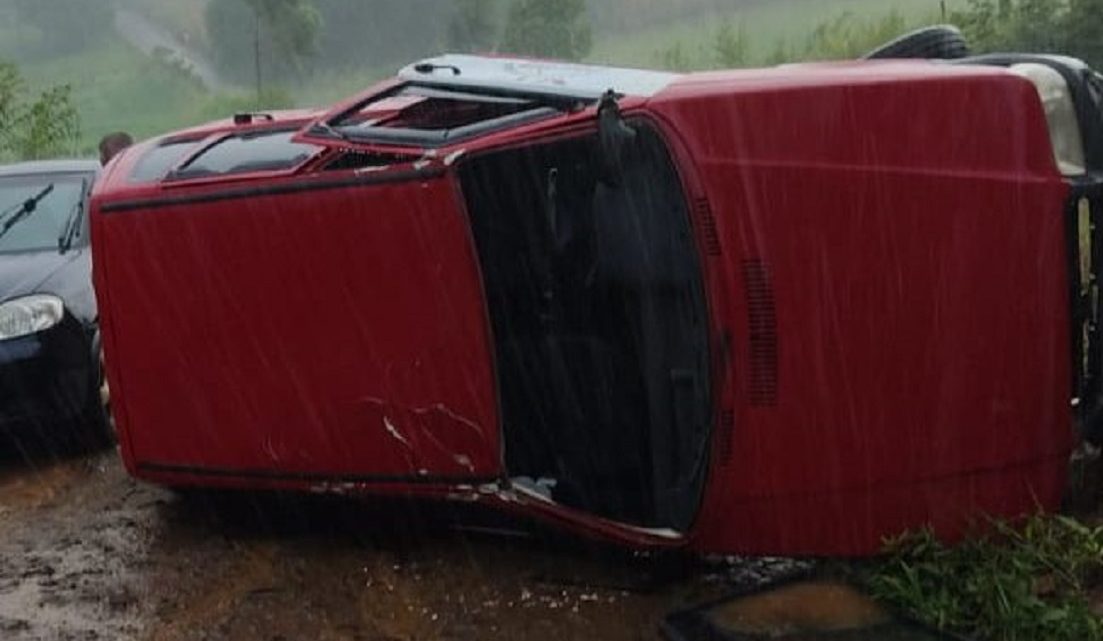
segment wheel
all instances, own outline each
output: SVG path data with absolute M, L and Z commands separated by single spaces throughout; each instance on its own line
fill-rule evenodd
M 1092 446 L 1098 448 L 1103 447 L 1103 398 L 1097 398 L 1087 409 L 1081 420 L 1081 435 L 1086 442 Z
M 80 432 L 78 438 L 92 448 L 114 445 L 117 439 L 110 407 L 110 392 L 105 373 L 103 352 L 101 347 L 98 352 L 98 360 L 88 394 L 87 405 L 81 416 L 80 423 L 77 428 Z
M 903 35 L 866 54 L 865 59 L 905 59 L 909 58 L 932 59 L 957 59 L 967 57 L 970 53 L 967 41 L 959 29 L 951 25 L 939 25 L 920 29 Z

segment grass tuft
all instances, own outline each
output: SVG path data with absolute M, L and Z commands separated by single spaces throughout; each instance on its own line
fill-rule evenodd
M 912 533 L 888 542 L 885 557 L 867 572 L 866 583 L 875 598 L 939 629 L 988 641 L 1091 641 L 1103 639 L 1103 621 L 1094 613 L 1088 595 L 1089 587 L 1103 574 L 1103 528 L 1091 527 L 1066 516 L 1037 515 L 1014 525 L 994 520 L 986 534 L 970 538 L 956 547 L 940 543 L 929 530 Z

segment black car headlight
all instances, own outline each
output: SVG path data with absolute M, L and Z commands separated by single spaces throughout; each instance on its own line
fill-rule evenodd
M 28 296 L 4 302 L 0 306 L 0 341 L 18 338 L 46 330 L 60 323 L 64 315 L 64 305 L 61 299 L 55 296 L 42 294 Z

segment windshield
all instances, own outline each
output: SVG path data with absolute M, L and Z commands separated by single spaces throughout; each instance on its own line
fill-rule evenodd
M 33 211 L 11 226 L 10 230 L 0 238 L 0 253 L 56 250 L 69 222 L 83 202 L 88 177 L 77 174 L 60 175 L 41 175 L 0 178 L 0 225 L 17 214 L 27 201 L 41 194 L 52 184 L 54 188 L 38 201 Z M 74 244 L 79 245 L 87 243 L 87 234 L 80 233 Z

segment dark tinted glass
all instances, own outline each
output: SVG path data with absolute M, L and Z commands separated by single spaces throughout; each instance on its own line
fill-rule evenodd
M 0 254 L 15 252 L 56 250 L 60 239 L 70 219 L 81 205 L 94 176 L 74 174 L 44 174 L 36 176 L 17 176 L 0 179 L 0 226 L 14 218 L 19 218 L 0 239 Z M 20 209 L 32 198 L 36 204 L 25 216 L 19 217 Z
M 418 129 L 423 130 L 453 129 L 534 109 L 540 106 L 536 101 L 519 98 L 489 96 L 412 86 L 407 87 L 392 95 L 370 102 L 357 111 L 346 116 L 335 125 L 343 127 L 354 126 Z
M 172 174 L 172 178 L 192 178 L 259 171 L 276 171 L 294 168 L 311 157 L 322 148 L 312 145 L 292 142 L 295 131 L 266 131 L 232 136 L 212 145 L 183 167 Z
M 528 97 L 484 94 L 411 85 L 362 104 L 330 123 L 345 136 L 357 141 L 434 147 L 518 126 L 562 113 L 562 104 Z
M 130 181 L 136 183 L 144 183 L 155 182 L 164 178 L 168 171 L 195 149 L 199 142 L 195 140 L 186 140 L 163 144 L 148 151 L 137 163 L 130 177 Z

